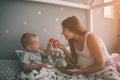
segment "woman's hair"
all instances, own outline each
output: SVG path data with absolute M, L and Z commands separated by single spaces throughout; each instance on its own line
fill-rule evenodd
M 78 35 L 82 35 L 88 32 L 88 29 L 82 25 L 76 16 L 73 16 L 69 17 L 62 21 L 64 22 L 60 23 L 62 24 L 62 27 L 64 27 L 75 33 L 80 34 Z M 69 41 L 69 42 L 71 53 L 75 61 L 75 65 L 77 61 L 77 57 L 78 58 L 74 48 L 74 40 L 72 39 L 70 40 Z
M 32 44 L 33 42 L 33 38 L 37 37 L 37 35 L 32 33 L 24 33 L 21 38 L 21 43 L 24 48 L 27 49 L 27 46 Z
M 70 17 L 69 17 L 64 20 L 63 19 L 62 26 L 63 27 L 64 27 L 68 29 L 73 32 L 81 35 L 89 31 L 88 30 L 88 29 L 82 25 L 76 16 L 72 16 Z

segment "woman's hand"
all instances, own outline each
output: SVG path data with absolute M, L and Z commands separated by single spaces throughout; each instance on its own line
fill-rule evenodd
M 73 74 L 77 74 L 78 73 L 78 69 L 67 69 L 68 71 L 69 72 Z
M 64 73 L 66 73 L 70 75 L 77 74 L 78 73 L 78 69 L 77 68 L 73 69 L 75 68 L 71 69 L 66 69 L 58 67 L 57 69 Z
M 64 45 L 60 44 L 57 46 L 57 47 L 62 50 L 66 49 L 65 48 Z
M 72 73 L 68 71 L 68 69 L 58 67 L 57 69 L 62 72 L 67 74 L 72 75 Z

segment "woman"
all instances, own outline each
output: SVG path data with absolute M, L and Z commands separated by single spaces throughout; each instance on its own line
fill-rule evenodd
M 69 17 L 62 22 L 62 33 L 64 36 L 66 40 L 68 40 L 70 47 L 70 53 L 62 44 L 58 45 L 58 49 L 59 48 L 64 51 L 65 56 L 66 54 L 66 58 L 71 64 L 76 65 L 71 69 L 67 69 L 57 68 L 61 71 L 65 73 L 72 74 L 78 74 L 82 73 L 88 76 L 89 77 L 95 76 L 101 78 L 110 80 L 112 79 L 116 79 L 114 80 L 120 79 L 119 74 L 115 69 L 114 66 L 113 62 L 103 42 L 98 36 L 91 32 L 81 24 L 77 18 L 78 17 L 73 16 Z M 105 74 L 101 74 L 101 76 L 98 74 L 104 71 L 111 71 L 115 75 L 113 76 L 107 76 L 107 78 L 104 78 L 103 76 L 110 73 L 106 72 Z

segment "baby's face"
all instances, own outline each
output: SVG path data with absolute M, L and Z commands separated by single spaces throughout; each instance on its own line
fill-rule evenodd
M 36 37 L 32 39 L 33 43 L 29 46 L 31 46 L 31 51 L 38 51 L 40 47 L 40 44 L 39 37 Z

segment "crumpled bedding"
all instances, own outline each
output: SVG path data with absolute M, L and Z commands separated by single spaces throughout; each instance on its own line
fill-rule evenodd
M 24 80 L 27 80 L 25 79 L 30 80 L 56 80 L 56 76 L 54 72 L 48 68 L 43 68 L 39 71 L 33 70 L 28 74 L 26 74 L 23 72 L 20 74 L 20 78 Z
M 8 80 L 119 80 L 120 78 L 119 76 L 120 74 L 112 69 L 115 69 L 111 67 L 107 67 L 103 70 L 99 71 L 98 72 L 87 75 L 77 74 L 75 74 L 71 76 L 67 74 L 63 73 L 59 71 L 53 67 L 49 68 L 43 68 L 39 71 L 34 70 L 29 73 L 26 73 L 22 72 L 19 74 L 17 74 L 17 76 L 13 78 L 13 77 L 10 79 Z M 108 79 L 105 78 L 107 78 L 109 77 L 107 76 L 112 76 Z M 107 75 L 104 74 L 108 73 L 107 74 Z M 119 75 L 116 75 L 117 74 Z

